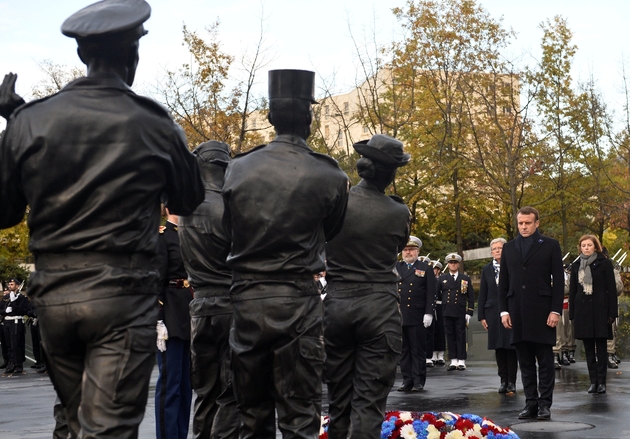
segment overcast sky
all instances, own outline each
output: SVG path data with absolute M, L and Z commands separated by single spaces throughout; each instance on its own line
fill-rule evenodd
M 359 42 L 374 34 L 381 44 L 400 37 L 400 29 L 390 9 L 406 4 L 403 0 L 263 0 L 152 0 L 152 17 L 144 25 L 150 32 L 140 43 L 140 63 L 134 87 L 140 93 L 147 94 L 163 74 L 165 68 L 175 69 L 188 59 L 182 43 L 182 24 L 203 34 L 204 27 L 218 18 L 221 22 L 220 36 L 225 52 L 236 55 L 255 47 L 260 33 L 261 24 L 274 57 L 268 68 L 298 68 L 318 71 L 318 75 L 329 78 L 336 73 L 335 84 L 341 91 L 354 83 L 357 61 L 349 27 Z M 517 31 L 517 38 L 510 49 L 510 55 L 526 54 L 524 61 L 531 64 L 539 57 L 542 32 L 538 27 L 541 22 L 558 14 L 565 17 L 574 34 L 573 42 L 579 46 L 573 72 L 574 80 L 586 79 L 592 71 L 611 106 L 619 102 L 620 68 L 622 57 L 630 58 L 628 43 L 630 24 L 630 0 L 530 0 L 526 2 L 503 0 L 481 0 L 481 4 L 496 19 L 503 17 L 503 26 Z M 40 77 L 37 63 L 47 58 L 58 64 L 80 65 L 76 52 L 76 42 L 60 34 L 61 23 L 74 12 L 89 4 L 89 0 L 65 0 L 58 2 L 47 0 L 0 0 L 0 75 L 11 71 L 19 74 L 17 92 L 26 96 Z M 266 81 L 266 73 L 262 73 L 261 82 Z

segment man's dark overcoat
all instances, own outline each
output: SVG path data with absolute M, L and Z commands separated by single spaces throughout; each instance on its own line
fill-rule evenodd
M 495 280 L 495 276 L 493 263 L 491 262 L 482 268 L 478 304 L 478 320 L 480 321 L 485 319 L 488 326 L 488 350 L 505 349 L 512 349 L 511 342 L 511 332 L 503 326 L 500 315 L 499 304 L 498 286 Z
M 610 260 L 606 258 L 603 254 L 599 253 L 596 259 L 590 265 L 593 282 L 593 295 L 585 295 L 582 286 L 578 281 L 578 273 L 580 265 L 580 259 L 572 264 L 569 298 L 569 318 L 573 321 L 575 338 L 579 339 L 592 338 L 602 338 L 613 339 L 612 325 L 608 323 L 608 317 L 615 319 L 618 315 L 618 304 L 613 265 Z
M 499 289 L 500 312 L 509 312 L 512 323 L 512 344 L 523 342 L 531 342 L 552 345 L 556 345 L 556 330 L 546 324 L 550 312 L 556 312 L 561 315 L 562 311 L 564 280 L 561 250 L 558 241 L 543 235 L 536 231 L 533 241 L 532 247 L 523 261 L 521 254 L 521 249 L 517 247 L 518 238 L 510 241 L 504 245 L 501 258 Z M 552 283 L 552 278 L 559 281 Z

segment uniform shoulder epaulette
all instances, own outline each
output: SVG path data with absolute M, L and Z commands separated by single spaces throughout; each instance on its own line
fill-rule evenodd
M 172 116 L 166 107 L 160 103 L 148 97 L 142 96 L 130 91 L 129 94 L 141 104 L 145 106 L 149 107 L 161 116 L 173 120 Z
M 163 234 L 166 229 L 166 227 L 164 226 L 159 226 L 159 233 L 162 234 Z
M 399 196 L 395 195 L 389 195 L 390 198 L 399 203 L 404 204 L 405 204 L 403 198 Z
M 247 155 L 251 153 L 259 150 L 267 146 L 267 144 L 263 144 L 255 147 L 248 151 L 237 154 L 234 158 L 239 158 Z
M 312 151 L 309 153 L 317 158 L 320 158 L 324 160 L 330 162 L 328 163 L 333 164 L 337 167 L 339 167 L 339 164 L 337 160 L 332 157 L 328 155 L 319 153 L 314 151 Z

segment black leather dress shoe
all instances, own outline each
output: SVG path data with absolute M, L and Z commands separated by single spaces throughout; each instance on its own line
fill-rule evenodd
M 15 369 L 15 366 L 13 364 L 9 363 L 9 364 L 6 368 L 4 373 L 6 374 L 10 374 L 14 373 Z
M 521 419 L 533 419 L 537 417 L 538 412 L 538 408 L 535 406 L 527 406 L 519 413 L 518 418 Z
M 509 382 L 507 383 L 506 394 L 509 395 L 514 395 L 516 392 L 516 386 L 514 382 Z
M 453 371 L 457 369 L 457 366 L 452 364 L 447 367 L 447 371 Z
M 597 391 L 597 385 L 595 384 L 590 384 L 590 385 L 587 392 L 590 394 L 596 393 Z
M 409 384 L 404 384 L 398 388 L 398 391 L 404 392 L 405 391 L 411 391 L 413 389 L 413 385 Z
M 445 361 L 442 359 L 438 359 L 436 363 L 437 366 L 443 366 L 445 365 Z
M 498 390 L 498 393 L 505 394 L 507 390 L 507 382 L 502 382 Z
M 417 384 L 413 386 L 412 391 L 422 391 L 424 387 L 425 386 L 421 384 Z
M 618 369 L 618 365 L 616 361 L 613 359 L 611 355 L 609 355 L 608 358 L 607 365 L 609 369 Z
M 544 406 L 540 406 L 538 410 L 537 419 L 540 420 L 550 420 L 551 416 L 550 410 L 549 408 Z
M 602 394 L 606 393 L 606 385 L 604 384 L 599 384 L 597 387 L 597 392 L 598 394 Z

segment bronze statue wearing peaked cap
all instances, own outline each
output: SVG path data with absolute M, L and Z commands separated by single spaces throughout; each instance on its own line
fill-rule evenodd
M 62 27 L 63 33 L 77 39 L 79 56 L 87 67 L 87 76 L 77 79 L 52 96 L 8 109 L 14 113 L 9 120 L 0 152 L 0 227 L 6 228 L 20 222 L 29 205 L 30 250 L 34 255 L 36 271 L 31 276 L 30 296 L 38 311 L 50 377 L 63 406 L 71 437 L 98 437 L 134 438 L 144 414 L 151 372 L 155 360 L 157 272 L 150 267 L 157 249 L 160 199 L 165 197 L 169 210 L 180 215 L 189 215 L 203 199 L 203 186 L 194 157 L 189 153 L 183 132 L 164 108 L 152 100 L 136 95 L 129 87 L 133 82 L 138 61 L 138 39 L 145 34 L 142 24 L 150 16 L 150 8 L 145 1 L 104 0 L 81 10 L 67 20 Z

